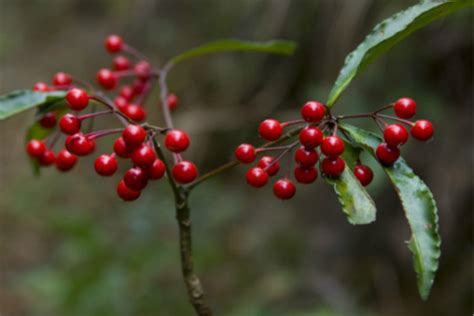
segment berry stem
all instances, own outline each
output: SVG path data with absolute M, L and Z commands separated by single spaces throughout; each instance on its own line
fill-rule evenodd
M 119 133 L 120 133 L 124 130 L 122 128 L 118 128 L 116 129 L 111 129 L 98 131 L 87 134 L 86 133 L 87 138 L 92 140 L 95 139 L 109 135 Z
M 373 114 L 376 114 L 383 111 L 388 109 L 393 108 L 394 104 L 392 103 L 387 105 L 386 105 L 374 111 Z
M 188 203 L 189 191 L 183 187 L 177 184 L 171 174 L 171 169 L 159 144 L 154 137 L 153 142 L 154 148 L 158 156 L 164 163 L 168 180 L 174 194 L 176 209 L 176 216 L 178 223 L 179 230 L 181 267 L 183 277 L 187 290 L 189 298 L 197 314 L 203 316 L 212 316 L 212 311 L 205 299 L 203 288 L 200 280 L 194 271 L 192 241 L 192 223 L 190 215 L 190 209 Z
M 268 166 L 266 166 L 264 170 L 266 171 L 279 161 L 294 148 L 300 143 L 299 140 L 295 142 L 294 142 L 287 146 L 286 146 L 287 148 L 283 151 L 277 156 L 276 156 Z
M 148 61 L 148 58 L 143 54 L 139 51 L 133 47 L 129 45 L 124 43 L 123 47 L 123 51 L 128 53 L 137 59 Z
M 408 125 L 413 127 L 414 123 L 408 120 L 407 120 L 400 118 L 388 115 L 381 114 L 377 114 L 378 117 L 385 118 L 391 120 L 397 121 Z
M 114 112 L 113 110 L 103 110 L 105 111 L 101 111 L 93 112 L 79 116 L 78 119 L 82 120 L 80 121 L 85 120 L 91 118 L 92 118 L 103 115 L 115 113 Z
M 284 127 L 285 127 L 298 124 L 305 123 L 306 123 L 306 121 L 302 119 L 297 119 L 299 120 L 294 120 L 281 123 L 281 126 Z

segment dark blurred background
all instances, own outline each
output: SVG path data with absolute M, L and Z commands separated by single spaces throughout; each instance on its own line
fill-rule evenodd
M 218 315 L 245 316 L 278 315 L 467 315 L 473 313 L 472 232 L 472 74 L 473 40 L 472 9 L 443 19 L 409 37 L 369 67 L 366 72 L 355 80 L 335 107 L 335 113 L 356 113 L 374 109 L 401 96 L 412 96 L 418 103 L 418 116 L 432 119 L 437 129 L 435 140 L 425 145 L 411 141 L 402 152 L 417 173 L 431 187 L 439 207 L 442 254 L 439 271 L 429 300 L 424 303 L 418 296 L 411 255 L 405 243 L 410 234 L 402 208 L 381 170 L 370 160 L 366 161 L 376 169 L 376 179 L 369 189 L 378 207 L 377 222 L 366 226 L 349 225 L 331 188 L 320 179 L 315 184 L 299 188 L 295 198 L 285 203 L 274 198 L 269 187 L 257 191 L 245 185 L 244 168 L 238 168 L 199 187 L 191 196 L 196 268 L 203 281 L 208 299 Z M 103 37 L 116 32 L 159 64 L 189 48 L 212 40 L 231 37 L 253 40 L 280 38 L 296 41 L 299 49 L 292 58 L 251 53 L 236 53 L 208 56 L 180 64 L 169 77 L 170 88 L 181 98 L 181 106 L 175 113 L 176 125 L 189 131 L 194 143 L 184 157 L 194 159 L 202 172 L 231 159 L 234 146 L 244 142 L 259 143 L 256 127 L 263 118 L 293 119 L 306 99 L 325 100 L 347 53 L 354 49 L 376 23 L 416 1 L 332 0 L 151 1 L 113 0 L 0 0 L 0 93 L 31 86 L 37 81 L 50 81 L 53 74 L 62 70 L 93 82 L 97 68 L 110 65 L 111 57 L 103 51 Z M 34 119 L 32 110 L 0 123 L 1 158 L 0 177 L 0 313 L 5 316 L 173 315 L 193 315 L 180 274 L 177 233 L 171 194 L 165 182 L 153 183 L 138 201 L 126 204 L 117 199 L 114 186 L 118 179 L 99 178 L 92 169 L 93 157 L 82 159 L 72 172 L 62 175 L 53 168 L 44 171 L 39 179 L 33 176 L 24 149 L 25 131 Z M 156 92 L 147 105 L 153 122 L 162 124 Z M 110 151 L 110 140 L 100 141 L 100 152 Z M 104 127 L 112 123 L 98 119 L 97 126 Z M 359 123 L 373 129 L 369 121 Z

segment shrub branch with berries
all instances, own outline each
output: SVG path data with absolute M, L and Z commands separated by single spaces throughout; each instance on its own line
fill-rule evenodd
M 308 101 L 300 109 L 300 118 L 282 123 L 272 118 L 266 119 L 258 126 L 258 134 L 267 142 L 261 145 L 241 144 L 235 150 L 236 159 L 199 176 L 197 165 L 182 156 L 191 143 L 189 135 L 185 131 L 174 126 L 171 112 L 180 106 L 178 97 L 168 91 L 167 76 L 174 66 L 188 59 L 212 53 L 236 51 L 248 51 L 288 55 L 293 53 L 296 45 L 287 41 L 254 42 L 235 40 L 222 40 L 194 48 L 175 57 L 161 67 L 154 66 L 146 56 L 114 34 L 105 39 L 106 51 L 115 55 L 111 68 L 101 68 L 95 76 L 99 88 L 64 72 L 55 73 L 51 85 L 41 82 L 35 84 L 32 90 L 20 90 L 0 97 L 0 120 L 32 108 L 37 108 L 36 120 L 27 133 L 26 151 L 31 158 L 36 173 L 43 167 L 54 165 L 63 173 L 75 167 L 80 157 L 95 154 L 94 168 L 97 174 L 104 177 L 115 176 L 121 163 L 130 167 L 118 178 L 116 192 L 123 201 L 137 200 L 150 182 L 166 177 L 173 191 L 179 228 L 181 263 L 182 272 L 190 301 L 198 315 L 213 315 L 204 295 L 203 287 L 193 268 L 190 209 L 188 203 L 188 198 L 194 187 L 241 164 L 251 165 L 246 174 L 246 182 L 255 189 L 265 186 L 271 177 L 279 177 L 273 183 L 273 194 L 281 200 L 291 199 L 297 192 L 296 182 L 302 185 L 310 185 L 320 176 L 333 186 L 349 222 L 353 224 L 366 224 L 375 221 L 375 204 L 364 187 L 372 182 L 374 174 L 370 167 L 361 161 L 360 153 L 366 152 L 373 156 L 387 175 L 398 194 L 411 230 L 411 237 L 408 245 L 413 254 L 420 295 L 426 300 L 432 286 L 440 254 L 437 207 L 430 190 L 400 156 L 400 148 L 409 140 L 409 133 L 415 140 L 426 141 L 433 137 L 434 127 L 428 120 L 410 121 L 417 111 L 414 99 L 403 97 L 370 113 L 351 115 L 333 115 L 332 108 L 341 94 L 364 68 L 407 35 L 442 16 L 473 5 L 471 0 L 423 2 L 396 14 L 379 24 L 347 58 L 325 104 L 318 101 Z M 151 92 L 157 85 L 160 90 L 160 109 L 163 120 L 162 126 L 148 122 L 146 105 Z M 372 119 L 379 130 L 378 134 L 346 123 L 357 119 Z M 113 117 L 117 124 L 116 128 L 101 130 L 94 129 L 94 119 Z M 104 137 L 114 137 L 113 148 L 104 148 L 96 143 Z M 394 116 L 385 112 L 393 110 Z

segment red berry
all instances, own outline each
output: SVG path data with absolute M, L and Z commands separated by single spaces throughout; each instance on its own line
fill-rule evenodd
M 280 165 L 278 161 L 274 163 L 273 162 L 275 158 L 274 158 L 270 156 L 263 156 L 259 161 L 257 165 L 258 167 L 263 169 L 269 176 L 273 176 L 278 173 L 279 169 L 280 169 Z
M 124 85 L 120 90 L 120 96 L 126 99 L 126 100 L 130 100 L 135 96 L 135 92 L 132 86 L 128 85 Z
M 388 166 L 392 165 L 399 157 L 400 155 L 400 150 L 396 147 L 392 147 L 387 144 L 388 143 L 382 143 L 377 146 L 376 151 L 376 155 L 378 159 L 383 165 Z
M 58 154 L 56 158 L 55 164 L 57 169 L 61 171 L 67 171 L 73 168 L 77 161 L 77 156 L 76 156 L 65 149 L 62 149 Z
M 342 139 L 337 136 L 329 136 L 324 139 L 321 146 L 321 150 L 326 156 L 335 158 L 336 157 L 340 156 L 344 151 L 345 146 L 343 141 L 342 140 Z
M 150 167 L 146 169 L 148 176 L 150 180 L 156 180 L 161 178 L 164 176 L 166 169 L 164 164 L 160 159 L 156 159 Z
M 137 199 L 140 197 L 141 193 L 140 191 L 135 191 L 131 189 L 128 187 L 127 186 L 123 180 L 121 181 L 120 181 L 117 187 L 117 193 L 122 200 L 127 201 L 132 201 Z
M 370 184 L 373 179 L 373 173 L 370 167 L 369 167 L 365 165 L 356 165 L 354 169 L 354 174 L 359 181 L 363 186 L 366 186 Z
M 235 153 L 235 157 L 242 163 L 250 163 L 254 161 L 256 157 L 256 152 L 254 146 L 253 146 L 249 144 L 241 144 L 236 148 Z
M 49 166 L 55 163 L 55 156 L 53 151 L 48 149 L 46 149 L 44 153 L 40 156 L 38 157 L 38 161 L 40 165 L 45 166 Z
M 105 176 L 109 176 L 113 175 L 116 171 L 118 167 L 118 164 L 114 154 L 110 155 L 103 154 L 96 158 L 94 165 L 95 171 L 100 175 Z
M 397 116 L 401 118 L 406 119 L 410 118 L 414 116 L 416 112 L 416 104 L 414 100 L 410 98 L 400 98 L 395 102 L 394 107 L 394 111 Z
M 260 136 L 266 140 L 273 141 L 279 139 L 282 133 L 283 129 L 281 125 L 277 120 L 271 119 L 266 119 L 260 124 L 259 128 L 259 132 Z
M 386 143 L 393 147 L 396 147 L 403 144 L 407 141 L 409 136 L 407 131 L 404 126 L 403 126 L 399 124 L 392 124 L 387 126 L 386 126 L 383 133 L 384 135 L 384 139 Z
M 80 111 L 86 108 L 88 104 L 89 100 L 89 96 L 86 91 L 83 90 L 78 88 L 74 88 L 70 90 L 69 90 L 66 96 L 66 99 L 70 108 L 76 111 Z
M 280 199 L 284 200 L 291 199 L 295 194 L 296 190 L 295 186 L 291 180 L 287 179 L 281 179 L 274 183 L 273 189 L 274 195 Z
M 335 158 L 325 157 L 321 163 L 321 169 L 324 174 L 328 177 L 337 177 L 341 175 L 345 168 L 345 164 L 344 160 L 338 157 Z
M 316 101 L 310 101 L 303 105 L 301 109 L 301 114 L 304 120 L 308 122 L 317 122 L 321 121 L 324 117 L 326 109 L 324 105 L 324 104 L 321 103 Z
M 39 122 L 42 127 L 48 129 L 55 127 L 57 121 L 55 112 L 47 112 L 40 120 Z
M 77 116 L 70 113 L 69 113 L 67 114 L 66 114 L 61 118 L 59 122 L 59 126 L 62 132 L 66 134 L 71 135 L 79 132 L 81 125 L 81 121 Z
M 417 120 L 411 129 L 411 133 L 413 137 L 419 140 L 425 141 L 431 139 L 434 133 L 434 128 L 431 122 L 427 120 Z
M 299 138 L 301 144 L 308 148 L 314 148 L 320 145 L 323 141 L 323 134 L 319 128 L 313 126 L 309 126 L 304 128 L 300 131 Z
M 294 170 L 294 175 L 296 180 L 300 183 L 307 184 L 312 183 L 317 179 L 318 173 L 316 168 L 314 167 L 310 167 L 296 166 Z
M 118 57 L 114 58 L 113 65 L 113 69 L 117 71 L 119 71 L 126 70 L 130 68 L 130 63 L 128 59 L 126 57 L 122 56 L 116 56 Z
M 133 82 L 132 86 L 135 92 L 135 94 L 139 94 L 143 92 L 145 88 L 147 82 L 142 80 L 138 78 Z
M 304 167 L 311 167 L 315 165 L 319 157 L 319 156 L 316 150 L 302 146 L 296 150 L 295 155 L 295 161 L 300 165 Z
M 46 92 L 50 91 L 50 89 L 47 83 L 41 82 L 36 82 L 33 87 L 33 91 L 40 92 Z
M 156 156 L 155 152 L 150 146 L 143 144 L 138 147 L 138 148 L 134 150 L 131 156 L 132 162 L 136 165 L 143 168 L 147 168 L 153 164 L 156 158 Z
M 42 141 L 35 139 L 31 139 L 27 144 L 26 149 L 28 154 L 33 157 L 40 157 L 46 150 L 47 149 L 45 145 Z
M 67 86 L 71 84 L 72 82 L 72 78 L 69 74 L 62 72 L 57 72 L 53 77 L 53 84 L 56 86 Z
M 146 119 L 146 113 L 142 106 L 137 104 L 130 104 L 126 106 L 125 106 L 122 111 L 126 116 L 135 121 L 140 122 Z
M 126 186 L 133 190 L 138 191 L 140 191 L 145 188 L 148 182 L 148 176 L 147 174 L 142 168 L 138 167 L 133 167 L 126 172 L 123 179 Z
M 167 149 L 173 152 L 177 153 L 182 152 L 188 148 L 190 143 L 189 137 L 188 136 L 184 131 L 176 129 L 168 131 L 165 137 L 165 145 Z
M 114 153 L 118 156 L 122 158 L 128 158 L 131 156 L 132 150 L 127 147 L 127 145 L 122 137 L 120 137 L 116 139 L 113 146 Z
M 108 52 L 113 53 L 119 52 L 123 47 L 123 41 L 121 37 L 117 35 L 111 35 L 107 37 L 105 41 L 105 46 Z
M 98 72 L 96 76 L 97 82 L 104 88 L 108 90 L 111 90 L 115 88 L 117 84 L 117 80 L 118 82 L 116 75 L 109 69 L 103 68 L 98 71 Z
M 169 94 L 167 98 L 167 103 L 168 107 L 170 110 L 174 110 L 178 105 L 178 97 L 174 94 Z
M 134 71 L 138 78 L 143 79 L 147 79 L 151 76 L 152 70 L 150 63 L 149 63 L 145 61 L 141 61 L 137 63 L 134 68 Z
M 173 177 L 177 182 L 182 183 L 189 183 L 195 180 L 197 176 L 197 169 L 195 165 L 191 162 L 189 161 L 181 161 L 174 165 L 172 169 L 172 173 Z
M 89 154 L 93 152 L 95 148 L 95 141 L 90 139 L 85 135 L 81 133 L 77 133 L 73 135 L 69 135 L 66 139 L 65 146 L 66 144 L 66 149 L 70 152 L 78 156 L 84 156 Z
M 267 172 L 263 169 L 259 167 L 255 167 L 250 169 L 249 169 L 247 173 L 246 174 L 246 179 L 248 184 L 256 188 L 263 187 L 268 181 L 269 176 Z
M 126 106 L 127 107 L 128 105 L 128 101 L 124 98 L 121 96 L 117 96 L 114 100 L 114 104 L 117 108 L 118 109 L 123 112 Z
M 133 124 L 129 125 L 124 129 L 122 133 L 122 137 L 126 144 L 128 148 L 135 148 L 137 147 L 145 141 L 147 134 L 145 130 L 141 126 L 137 125 L 131 125 Z

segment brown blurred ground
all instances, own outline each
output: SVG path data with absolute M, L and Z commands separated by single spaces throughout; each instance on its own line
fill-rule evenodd
M 217 315 L 463 315 L 472 314 L 472 132 L 472 10 L 450 16 L 411 36 L 374 64 L 352 84 L 335 108 L 337 113 L 355 113 L 370 110 L 404 95 L 417 99 L 420 117 L 432 118 L 437 128 L 436 139 L 428 144 L 410 143 L 403 153 L 414 169 L 430 186 L 439 205 L 443 252 L 438 275 L 429 301 L 419 300 L 410 254 L 404 242 L 410 235 L 401 206 L 379 169 L 370 190 L 378 206 L 378 221 L 372 225 L 355 227 L 348 224 L 331 189 L 322 182 L 299 189 L 296 199 L 283 203 L 274 199 L 269 188 L 257 191 L 248 188 L 243 181 L 243 167 L 201 186 L 192 196 L 196 264 Z M 35 81 L 47 81 L 60 69 L 92 81 L 97 68 L 111 63 L 101 44 L 108 33 L 118 33 L 158 63 L 190 47 L 219 38 L 233 37 L 256 40 L 282 38 L 296 41 L 300 47 L 293 58 L 265 56 L 250 53 L 210 56 L 181 64 L 170 76 L 170 87 L 183 101 L 176 115 L 176 124 L 190 132 L 194 142 L 187 156 L 198 162 L 200 170 L 208 170 L 232 157 L 232 148 L 242 142 L 257 142 L 256 126 L 264 117 L 295 118 L 300 104 L 309 98 L 324 100 L 346 56 L 377 22 L 415 1 L 303 1 L 212 1 L 124 1 L 100 0 L 92 1 L 0 0 L 0 93 L 31 86 Z M 114 186 L 117 180 L 98 178 L 92 170 L 92 158 L 83 160 L 73 172 L 63 175 L 51 169 L 34 179 L 23 151 L 24 134 L 34 115 L 30 112 L 0 123 L 0 312 L 4 315 L 191 315 L 179 270 L 176 229 L 170 193 L 164 182 L 152 186 L 137 203 L 123 204 L 115 197 Z M 162 120 L 157 111 L 151 115 L 158 125 Z M 147 106 L 153 108 L 157 101 L 156 95 Z

